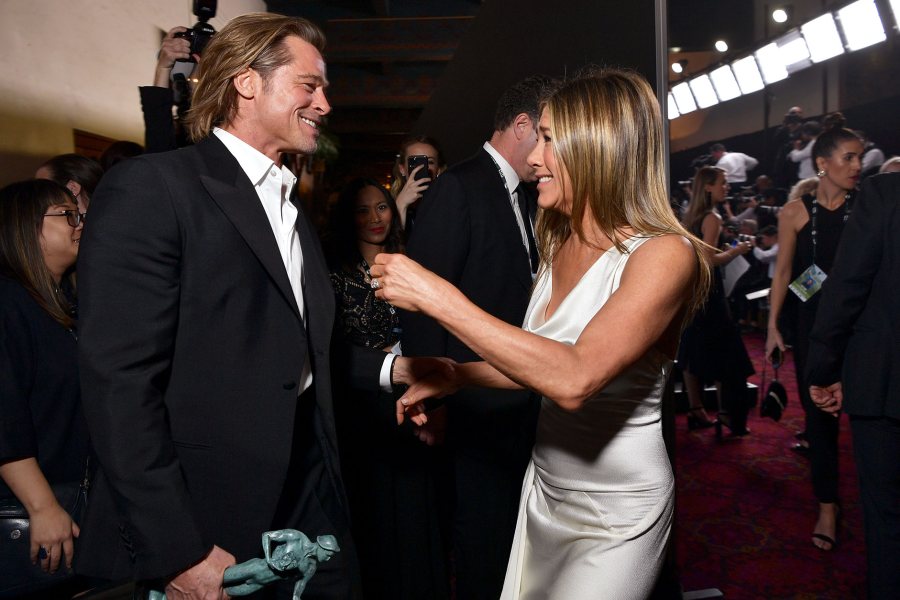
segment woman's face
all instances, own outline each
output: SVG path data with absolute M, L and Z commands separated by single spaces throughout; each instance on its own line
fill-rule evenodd
M 428 169 L 430 173 L 430 178 L 434 179 L 437 175 L 437 171 L 439 167 L 437 150 L 429 144 L 416 142 L 406 148 L 405 155 L 399 166 L 399 170 L 404 177 L 408 177 L 407 166 L 407 160 L 409 156 L 422 155 L 428 156 Z
M 714 182 L 705 186 L 705 190 L 710 194 L 714 204 L 718 204 L 724 202 L 725 199 L 730 188 L 726 180 L 723 172 L 719 172 Z
M 384 244 L 390 232 L 392 216 L 392 211 L 383 193 L 375 187 L 369 185 L 364 187 L 359 191 L 355 208 L 355 220 L 357 239 L 366 243 L 379 246 Z
M 819 169 L 825 171 L 824 179 L 828 180 L 839 188 L 845 190 L 851 190 L 857 186 L 861 170 L 861 155 L 863 151 L 863 144 L 857 140 L 844 140 L 838 144 L 829 157 L 820 157 L 816 159 L 816 164 Z
M 66 202 L 49 206 L 44 213 L 40 239 L 40 244 L 44 261 L 50 271 L 56 275 L 61 275 L 76 262 L 80 239 L 84 224 L 82 220 L 77 227 L 72 227 L 68 220 L 78 213 L 78 209 L 73 201 Z M 72 215 L 67 216 L 65 211 L 72 211 Z
M 547 109 L 543 110 L 538 128 L 539 139 L 537 144 L 527 158 L 528 163 L 534 170 L 537 178 L 538 204 L 541 208 L 554 210 L 567 214 L 571 214 L 571 200 L 568 196 L 571 190 L 571 183 L 565 169 L 562 164 L 557 162 L 553 152 L 553 135 L 551 130 Z

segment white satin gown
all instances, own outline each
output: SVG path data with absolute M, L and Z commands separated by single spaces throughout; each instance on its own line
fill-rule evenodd
M 525 476 L 516 531 L 501 600 L 613 600 L 644 599 L 650 594 L 662 566 L 673 518 L 674 478 L 662 437 L 660 413 L 662 394 L 673 362 L 653 348 L 578 410 L 570 413 L 543 397 L 533 455 Z M 536 284 L 525 319 L 524 330 L 571 345 L 616 289 L 629 256 L 611 248 L 595 262 L 548 320 L 543 317 L 551 294 L 552 268 L 546 270 Z M 633 251 L 650 238 L 632 238 L 624 245 Z

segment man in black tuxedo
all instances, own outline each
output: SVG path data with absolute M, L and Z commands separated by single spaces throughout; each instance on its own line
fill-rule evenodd
M 331 392 L 331 340 L 334 317 L 333 293 L 319 243 L 292 192 L 297 178 L 281 164 L 280 152 L 314 153 L 321 123 L 331 109 L 325 97 L 324 34 L 307 20 L 268 14 L 249 14 L 234 19 L 215 36 L 205 51 L 189 124 L 195 146 L 124 162 L 106 175 L 93 200 L 90 227 L 82 239 L 79 279 L 81 322 L 80 359 L 84 406 L 99 463 L 77 558 L 80 572 L 110 579 L 132 578 L 166 590 L 167 598 L 219 597 L 225 567 L 260 555 L 262 532 L 294 527 L 311 538 L 334 533 L 342 549 L 311 581 L 304 598 L 346 598 L 354 596 L 358 578 L 339 470 Z M 384 352 L 357 350 L 344 363 L 355 386 L 409 382 L 409 359 L 392 360 Z
M 533 231 L 536 200 L 534 189 L 523 184 L 534 180 L 534 171 L 525 160 L 537 142 L 537 126 L 541 101 L 550 94 L 551 80 L 533 76 L 514 85 L 498 101 L 492 137 L 476 155 L 456 165 L 437 178 L 423 198 L 408 248 L 409 256 L 457 286 L 467 297 L 490 314 L 516 325 L 522 325 L 538 260 Z M 457 599 L 483 598 L 496 599 L 500 594 L 511 547 L 523 477 L 533 444 L 539 402 L 528 391 L 464 390 L 447 401 L 447 439 L 455 483 L 452 531 Z M 417 313 L 402 314 L 402 349 L 406 356 L 446 356 L 461 362 L 480 360 L 476 354 L 432 320 Z
M 811 333 L 807 371 L 811 397 L 820 408 L 839 417 L 841 409 L 849 414 L 864 514 L 868 571 L 868 598 L 895 598 L 900 587 L 900 413 L 900 296 L 897 292 L 900 287 L 900 174 L 885 174 L 869 178 L 863 184 L 842 237 L 833 268 L 824 285 L 815 324 Z

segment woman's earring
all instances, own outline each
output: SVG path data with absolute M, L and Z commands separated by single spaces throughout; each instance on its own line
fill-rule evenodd
M 823 169 L 821 169 L 816 172 L 817 177 L 821 178 L 825 176 L 826 175 L 826 171 Z

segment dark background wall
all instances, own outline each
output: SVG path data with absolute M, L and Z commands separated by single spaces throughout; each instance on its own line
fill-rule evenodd
M 494 108 L 497 99 L 504 89 L 521 78 L 534 74 L 562 77 L 590 64 L 633 68 L 644 75 L 655 88 L 657 62 L 656 9 L 656 0 L 632 0 L 628 1 L 566 0 L 550 3 L 545 0 L 492 0 L 482 6 L 475 21 L 466 33 L 415 127 L 415 132 L 431 135 L 440 141 L 450 164 L 472 155 L 491 134 Z

